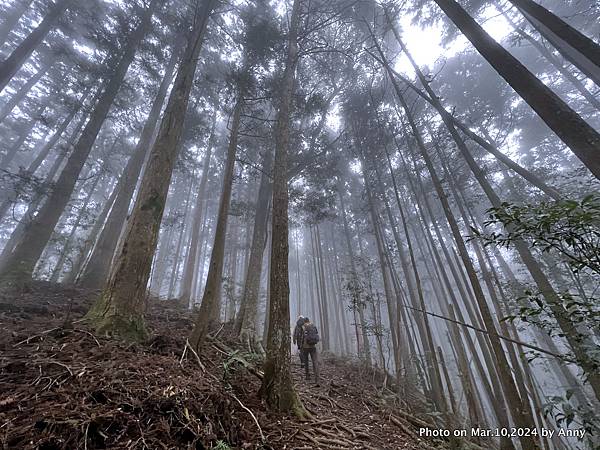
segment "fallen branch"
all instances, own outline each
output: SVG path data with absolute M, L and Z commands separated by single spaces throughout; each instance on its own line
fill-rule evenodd
M 101 345 L 97 339 L 91 332 L 81 329 L 74 329 L 75 332 L 81 332 L 87 334 L 92 337 L 95 342 L 99 348 Z
M 243 404 L 234 394 L 230 392 L 229 394 L 238 402 L 240 406 L 244 409 L 251 415 L 254 420 L 260 433 L 261 439 L 264 444 L 266 440 L 257 418 L 256 417 L 252 411 L 244 405 Z
M 190 350 L 192 352 L 196 359 L 199 366 L 203 372 L 207 372 L 205 367 L 202 363 L 197 353 L 189 343 L 189 339 L 186 339 L 186 343 L 185 345 L 184 352 L 180 360 L 180 365 L 183 360 L 183 358 L 185 354 L 185 350 L 186 348 Z
M 36 335 L 31 336 L 26 339 L 19 342 L 13 345 L 13 348 L 18 346 L 24 343 L 29 343 L 30 340 L 41 337 L 52 332 L 57 330 L 61 328 L 62 327 L 56 327 L 51 329 L 50 329 Z

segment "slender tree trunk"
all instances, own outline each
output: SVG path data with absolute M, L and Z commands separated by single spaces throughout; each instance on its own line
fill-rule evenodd
M 12 78 L 44 39 L 68 7 L 72 4 L 73 0 L 58 0 L 50 8 L 47 14 L 41 22 L 13 51 L 0 65 L 0 92 L 5 88 Z
M 191 233 L 190 247 L 185 261 L 180 298 L 181 303 L 191 306 L 193 278 L 197 268 L 196 263 L 199 244 L 199 236 L 203 220 L 202 215 L 205 198 L 207 181 L 208 181 L 211 157 L 214 144 L 217 115 L 216 107 L 213 113 L 212 124 L 210 134 L 205 152 L 200 184 L 198 189 L 191 227 Z
M 75 283 L 79 274 L 80 274 L 96 238 L 105 222 L 117 195 L 116 187 L 113 187 L 112 191 L 102 208 L 102 210 L 94 222 L 94 226 L 85 238 L 84 244 L 78 252 L 77 256 L 73 262 L 71 270 L 64 276 L 64 284 L 70 284 Z
M 221 195 L 213 245 L 207 278 L 200 308 L 195 321 L 195 325 L 190 338 L 191 345 L 198 349 L 203 345 L 210 328 L 212 320 L 217 315 L 221 290 L 226 232 L 233 185 L 233 179 L 239 131 L 243 106 L 243 91 L 240 90 L 233 112 L 232 122 L 229 143 L 223 176 Z
M 600 134 L 583 119 L 514 57 L 492 38 L 455 0 L 434 0 L 438 5 L 464 34 L 481 54 L 522 98 L 529 104 L 540 117 L 572 151 L 592 173 L 596 178 L 600 179 Z M 519 0 L 519 4 L 527 2 Z
M 508 0 L 515 6 L 533 23 L 534 22 L 548 30 L 545 35 L 551 33 L 570 47 L 582 57 L 586 59 L 598 69 L 600 69 L 600 46 L 595 42 L 568 24 L 560 18 L 539 4 L 531 0 Z
M 57 283 L 64 265 L 71 250 L 75 236 L 78 231 L 85 214 L 88 212 L 88 208 L 93 195 L 96 191 L 97 186 L 101 178 L 104 167 L 101 167 L 95 177 L 83 202 L 77 214 L 75 222 L 71 225 L 71 230 L 53 270 L 50 278 L 50 282 Z M 120 139 L 118 137 L 115 142 Z
M 495 7 L 513 28 L 517 34 L 525 39 L 571 84 L 596 110 L 600 111 L 600 101 L 587 89 L 582 81 L 581 81 L 553 55 L 551 51 L 539 42 L 513 21 L 510 16 L 503 11 L 501 6 L 497 2 L 493 2 Z
M 185 246 L 188 217 L 191 200 L 191 194 L 195 183 L 190 183 L 185 200 L 185 205 L 181 221 L 181 225 L 176 247 L 173 257 L 172 267 L 167 293 L 167 299 L 171 300 L 174 298 L 175 288 L 179 275 L 179 271 L 181 264 L 181 257 L 183 249 Z
M 18 104 L 20 104 L 30 91 L 44 76 L 48 71 L 54 62 L 50 57 L 46 57 L 42 61 L 38 70 L 34 75 L 30 77 L 24 85 L 20 87 L 17 91 L 3 107 L 0 111 L 0 122 L 3 122 Z
M 246 270 L 246 274 L 242 299 L 242 305 L 243 315 L 241 315 L 239 326 L 239 332 L 240 338 L 244 341 L 251 340 L 256 340 L 256 318 L 262 268 L 263 256 L 266 243 L 268 220 L 272 190 L 271 177 L 271 173 L 273 154 L 271 150 L 267 148 L 263 158 L 261 179 L 257 199 L 250 253 Z
M 289 250 L 288 237 L 288 202 L 288 154 L 290 142 L 290 118 L 295 78 L 295 69 L 298 62 L 299 54 L 297 41 L 301 22 L 300 18 L 301 0 L 294 0 L 287 40 L 287 52 L 284 72 L 281 85 L 275 134 L 275 149 L 273 179 L 272 216 L 272 231 L 270 283 L 269 324 L 267 336 L 267 350 L 264 368 L 264 376 L 260 393 L 270 407 L 282 412 L 292 412 L 302 418 L 306 413 L 294 389 L 290 371 L 290 327 L 288 254 Z
M 179 52 L 174 50 L 165 70 L 165 74 L 159 87 L 158 92 L 145 123 L 138 142 L 115 188 L 117 195 L 107 220 L 98 238 L 88 262 L 78 282 L 90 289 L 102 288 L 109 274 L 111 262 L 116 250 L 120 235 L 124 227 L 132 197 L 144 163 L 146 159 L 158 122 L 160 113 L 166 97 L 168 88 L 172 80 Z
M 325 276 L 323 264 L 324 264 L 323 260 L 321 239 L 318 224 L 315 224 L 315 247 L 317 256 L 318 272 L 318 278 L 322 295 L 321 297 L 322 317 L 322 348 L 323 352 L 330 350 L 331 341 L 330 334 L 331 325 L 330 321 L 327 292 Z
M 80 173 L 90 152 L 102 125 L 117 94 L 127 71 L 135 55 L 138 45 L 151 27 L 151 18 L 155 9 L 158 5 L 158 0 L 154 0 L 143 14 L 140 25 L 135 29 L 127 41 L 127 45 L 117 66 L 98 101 L 94 110 L 57 181 L 49 197 L 23 236 L 11 255 L 7 268 L 0 273 L 0 278 L 9 283 L 21 283 L 31 278 L 34 268 L 71 196 Z
M 501 383 L 516 426 L 526 428 L 533 428 L 535 424 L 524 410 L 523 405 L 511 373 L 509 365 L 495 327 L 494 321 L 467 249 L 447 199 L 446 194 L 428 153 L 419 131 L 411 114 L 411 110 L 404 99 L 398 85 L 392 79 L 398 100 L 404 110 L 414 137 L 417 143 L 417 147 L 425 163 L 432 180 L 457 246 L 463 263 L 468 273 L 472 288 L 487 331 L 488 331 L 498 368 Z M 519 440 L 525 449 L 538 449 L 538 442 L 532 436 L 521 436 Z M 443 0 L 435 0 L 440 3 Z
M 401 255 L 402 264 L 407 281 L 411 280 L 408 284 L 409 286 L 409 293 L 413 307 L 417 307 L 417 296 L 421 310 L 426 311 L 427 309 L 424 298 L 421 280 L 418 269 L 403 207 L 401 202 L 395 177 L 393 173 L 389 154 L 386 147 L 385 152 L 390 173 L 403 228 L 409 252 L 410 259 L 413 270 L 412 277 L 408 269 L 408 265 L 403 254 L 402 244 L 399 239 L 393 219 L 390 213 L 391 227 L 395 236 L 398 250 Z M 416 319 L 417 328 L 420 333 L 421 340 L 425 349 L 425 355 L 428 366 L 430 377 L 436 384 L 433 385 L 435 400 L 439 411 L 447 413 L 447 405 L 443 396 L 442 385 L 438 362 L 435 355 L 434 344 L 431 329 L 427 316 L 421 316 Z M 416 288 L 415 290 L 412 281 L 413 275 L 415 282 Z M 389 214 L 389 207 L 385 199 L 388 212 Z
M 347 320 L 345 304 L 343 303 L 344 295 L 343 296 L 342 282 L 340 276 L 341 273 L 338 261 L 338 253 L 336 243 L 334 228 L 334 224 L 332 222 L 330 229 L 331 236 L 330 237 L 332 244 L 332 256 L 334 263 L 333 272 L 335 275 L 335 284 L 338 295 L 338 306 L 342 324 L 343 347 L 346 355 L 352 354 L 348 335 L 349 329 Z
M 357 294 L 358 280 L 358 272 L 357 272 L 353 247 L 351 242 L 351 238 L 342 191 L 341 183 L 338 183 L 338 194 L 340 202 L 341 213 L 344 227 L 344 232 L 350 265 L 351 270 L 350 277 L 350 286 L 352 298 L 352 308 L 354 315 L 358 351 L 358 355 L 364 359 L 367 367 L 371 367 L 371 356 L 369 342 L 364 315 L 364 305 Z M 356 321 L 356 312 L 358 312 L 359 322 Z M 360 334 L 357 326 L 360 325 Z M 362 346 L 360 345 L 362 337 Z
M 126 339 L 136 340 L 146 337 L 146 332 L 142 316 L 144 309 L 146 292 L 151 266 L 170 182 L 179 147 L 179 143 L 199 55 L 210 15 L 218 2 L 214 0 L 204 0 L 196 11 L 191 7 L 194 25 L 177 74 L 158 133 L 157 139 L 150 152 L 148 161 L 125 234 L 122 248 L 116 258 L 114 268 L 101 297 L 87 314 L 87 318 L 91 321 L 99 332 L 110 332 Z
M 46 97 L 41 100 L 41 104 L 34 112 L 26 123 L 16 139 L 10 145 L 6 153 L 0 162 L 0 167 L 5 170 L 10 168 L 12 162 L 15 157 L 31 133 L 42 118 L 42 116 L 48 105 L 49 99 Z

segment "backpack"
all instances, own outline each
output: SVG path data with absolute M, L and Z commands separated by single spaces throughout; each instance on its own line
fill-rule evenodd
M 304 332 L 304 342 L 309 345 L 313 346 L 317 344 L 320 340 L 319 334 L 317 329 L 315 325 L 311 324 L 307 326 L 306 325 Z

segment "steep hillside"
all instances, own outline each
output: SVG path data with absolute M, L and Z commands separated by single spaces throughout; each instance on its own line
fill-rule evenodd
M 127 345 L 92 334 L 80 320 L 95 293 L 42 283 L 17 299 L 5 296 L 0 300 L 0 440 L 4 448 L 72 449 L 119 448 L 220 448 L 311 449 L 315 448 L 414 449 L 432 448 L 443 443 L 421 441 L 417 435 L 421 419 L 392 408 L 383 400 L 381 387 L 376 387 L 376 374 L 369 374 L 352 362 L 333 357 L 324 357 L 321 387 L 315 387 L 304 380 L 299 366 L 294 364 L 294 377 L 304 405 L 314 417 L 306 422 L 268 412 L 258 396 L 261 373 L 258 358 L 236 347 L 224 327 L 199 356 L 186 347 L 186 337 L 191 327 L 190 313 L 162 302 L 153 302 L 147 317 L 154 338 L 141 345 Z

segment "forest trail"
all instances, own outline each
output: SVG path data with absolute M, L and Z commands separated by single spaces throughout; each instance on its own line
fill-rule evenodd
M 147 343 L 128 345 L 92 334 L 79 320 L 94 297 L 95 292 L 61 287 L 48 283 L 39 283 L 17 300 L 4 296 L 0 297 L 0 439 L 3 448 L 38 448 L 42 449 L 93 448 L 220 448 L 310 449 L 317 448 L 361 449 L 410 449 L 443 448 L 443 442 L 424 442 L 417 436 L 419 419 L 398 409 L 391 415 L 374 380 L 352 363 L 338 358 L 322 358 L 322 385 L 317 388 L 304 380 L 298 364 L 292 364 L 294 381 L 305 407 L 313 414 L 313 419 L 303 423 L 286 416 L 269 414 L 257 394 L 260 372 L 243 369 L 245 362 L 252 362 L 252 355 L 234 349 L 235 342 L 228 340 L 225 331 L 209 344 L 200 361 L 189 351 L 182 357 L 186 336 L 193 323 L 190 312 L 151 301 L 147 315 L 152 337 Z

